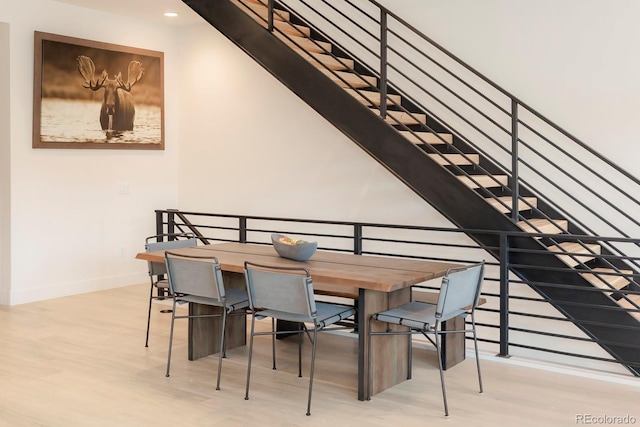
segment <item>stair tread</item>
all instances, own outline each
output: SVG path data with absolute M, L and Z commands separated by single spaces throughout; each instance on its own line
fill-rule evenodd
M 629 301 L 624 298 L 620 298 L 617 302 L 620 306 L 624 308 L 633 310 L 638 308 Z M 632 295 L 627 295 L 627 297 L 637 305 L 640 306 L 640 295 L 634 295 L 636 294 Z M 628 314 L 630 314 L 637 319 L 640 320 L 640 312 L 631 312 Z
M 479 163 L 479 154 L 464 154 L 466 155 L 458 154 L 428 154 L 428 156 L 435 160 L 439 164 L 445 166 L 453 164 L 458 165 L 470 165 Z
M 511 208 L 512 198 L 509 196 L 501 196 L 503 197 L 491 198 L 486 199 L 488 203 L 503 213 L 511 212 Z M 529 210 L 532 208 L 528 205 L 537 206 L 537 197 L 521 197 L 518 202 L 518 207 L 519 211 Z M 506 207 L 502 205 L 499 201 L 500 201 L 506 205 Z
M 601 246 L 597 244 L 584 244 L 584 246 L 576 242 L 561 242 L 563 243 L 547 247 L 552 252 L 559 253 L 566 252 L 578 254 L 588 254 L 586 255 L 567 255 L 557 254 L 558 258 L 566 264 L 572 267 L 578 266 L 580 262 L 585 263 L 595 258 L 594 254 L 600 254 Z
M 449 133 L 440 133 L 436 134 L 429 132 L 421 132 L 403 131 L 399 131 L 402 135 L 410 141 L 415 144 L 419 144 L 440 145 L 448 143 L 451 144 L 453 143 L 453 135 Z
M 302 49 L 311 52 L 320 53 L 324 53 L 331 52 L 332 47 L 330 43 L 320 41 L 316 41 L 309 38 L 292 35 L 288 35 L 288 39 L 284 34 L 274 33 L 279 39 L 289 46 L 295 49 Z
M 575 253 L 584 253 L 588 251 L 587 247 L 599 254 L 600 252 L 600 245 L 591 243 L 583 243 L 583 244 L 576 242 L 563 242 L 556 245 L 549 246 L 548 249 L 555 251 L 563 251 Z
M 381 97 L 379 92 L 368 91 L 351 89 L 347 88 L 345 90 L 361 102 L 366 105 L 371 105 L 380 106 L 381 102 Z M 401 95 L 387 95 L 387 105 L 400 105 L 401 101 Z
M 568 225 L 568 220 L 554 220 L 552 221 L 545 218 L 535 218 L 533 219 L 529 219 L 526 221 L 519 221 L 517 224 L 523 231 L 531 233 L 558 234 L 567 231 Z
M 313 65 L 320 69 L 324 69 L 323 65 L 332 70 L 338 71 L 350 69 L 354 69 L 354 60 L 343 58 L 335 57 L 327 53 L 311 52 L 292 46 L 293 50 L 305 58 Z
M 237 0 L 231 0 L 232 3 L 243 10 L 254 19 L 259 19 L 258 17 L 262 18 L 266 20 L 268 16 L 268 10 L 267 6 L 260 2 L 256 2 L 248 0 L 244 0 L 244 4 Z M 283 10 L 278 9 L 274 9 L 274 20 L 285 21 L 290 21 L 290 13 Z M 247 8 L 251 9 L 254 13 L 246 11 L 246 7 Z
M 282 32 L 296 36 L 303 36 L 309 37 L 311 33 L 310 28 L 306 26 L 295 24 L 293 24 L 288 21 L 281 21 L 277 20 L 279 21 L 274 21 L 274 26 Z M 266 21 L 264 26 L 266 27 L 269 25 Z
M 508 175 L 472 175 L 472 177 L 462 176 L 458 177 L 464 184 L 471 188 L 478 188 L 482 187 L 485 188 L 505 186 L 508 184 Z
M 597 273 L 582 273 L 582 276 L 593 285 L 599 288 L 606 289 L 610 289 L 607 283 L 612 287 L 618 290 L 622 289 L 629 284 L 629 280 L 625 277 L 619 275 L 615 270 L 608 268 L 594 268 L 593 271 Z M 632 274 L 632 271 L 628 270 L 621 270 L 622 273 L 627 274 Z
M 386 116 L 385 121 L 390 124 L 394 125 L 401 124 L 407 125 L 420 124 L 426 124 L 426 114 L 418 113 L 409 113 L 402 111 L 398 111 L 388 110 Z M 375 108 L 370 109 L 377 115 L 380 115 L 380 110 Z
M 370 76 L 365 76 L 350 72 L 342 71 L 334 71 L 334 72 L 325 69 L 321 69 L 322 72 L 337 83 L 342 86 L 347 86 L 347 84 L 353 87 L 369 87 L 377 85 L 377 78 Z

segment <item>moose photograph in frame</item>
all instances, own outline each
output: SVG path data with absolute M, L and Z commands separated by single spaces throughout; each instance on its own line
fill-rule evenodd
M 33 148 L 164 150 L 164 53 L 35 31 L 35 40 L 33 119 Z

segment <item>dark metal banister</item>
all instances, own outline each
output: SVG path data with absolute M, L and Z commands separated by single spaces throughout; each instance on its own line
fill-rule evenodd
M 297 47 L 304 51 L 304 48 L 288 35 L 274 26 L 273 23 L 274 15 L 281 15 L 277 10 L 273 9 L 274 4 L 274 0 L 270 0 L 271 7 L 268 11 L 267 19 L 262 18 L 254 11 L 249 8 L 249 12 L 266 22 L 267 22 L 268 28 L 270 32 L 276 32 L 276 31 Z M 322 63 L 314 58 L 314 61 L 330 72 L 351 89 L 355 89 L 349 82 Z M 330 52 L 325 51 L 317 41 L 313 39 L 307 39 L 312 41 L 315 46 L 323 50 L 323 51 L 339 61 L 343 65 L 345 65 L 339 57 L 337 57 Z M 360 74 L 354 73 L 353 75 L 359 78 L 363 82 L 369 84 Z M 248 5 L 242 1 L 244 0 L 237 0 L 246 7 Z M 303 35 L 300 30 L 296 30 L 302 35 Z
M 380 77 L 379 81 L 380 89 L 380 117 L 385 120 L 387 113 L 387 101 L 386 103 L 387 95 L 387 55 L 388 51 L 387 40 L 387 15 L 385 11 L 381 10 L 380 23 Z
M 450 52 L 399 17 L 380 4 L 373 0 L 368 1 L 380 9 L 381 15 L 393 17 L 397 21 L 445 54 L 491 86 L 506 96 L 510 97 L 512 101 L 519 104 L 553 128 L 572 140 L 590 153 L 635 182 L 640 183 L 640 181 L 589 147 L 584 144 L 572 135 L 565 131 L 554 123 L 547 119 L 535 110 L 497 85 Z M 347 2 L 371 19 L 373 18 L 352 4 L 348 0 Z M 384 115 L 385 104 L 383 101 L 380 107 Z M 615 186 L 605 179 L 603 180 L 615 188 Z M 308 4 L 303 1 L 302 3 L 311 8 Z M 337 11 L 333 6 L 329 5 L 332 8 Z M 354 21 L 347 17 L 352 23 Z M 514 179 L 514 183 L 519 180 Z M 315 13 L 319 13 L 314 9 Z M 342 12 L 338 11 L 340 13 L 344 16 Z M 323 3 L 327 4 L 325 0 Z
M 304 0 L 299 0 L 301 4 L 307 7 L 317 15 L 323 19 L 334 28 L 349 38 L 372 55 L 378 57 L 378 54 L 365 45 L 359 40 L 354 38 L 353 36 L 321 14 L 317 9 L 310 5 Z M 325 4 L 364 32 L 373 39 L 380 43 L 378 38 L 342 12 L 331 5 L 324 0 L 320 0 Z M 365 15 L 377 24 L 380 23 L 366 13 Z M 285 4 L 290 11 L 297 14 L 295 9 Z M 333 40 L 332 43 L 344 50 L 346 50 Z M 369 71 L 375 72 L 371 68 Z
M 500 266 L 499 279 L 500 283 L 499 287 L 500 293 L 500 300 L 499 314 L 500 345 L 499 356 L 504 357 L 508 357 L 509 353 L 509 270 L 509 239 L 506 233 L 502 233 L 500 236 Z
M 482 80 L 506 96 L 520 103 L 518 99 L 476 70 L 468 64 L 436 42 L 427 36 L 407 22 L 374 0 L 367 0 L 372 4 L 381 9 L 384 9 L 388 15 L 394 18 L 395 20 L 432 45 L 452 59 L 474 74 Z
M 566 173 L 561 167 L 554 162 L 544 156 L 537 150 L 523 140 L 519 140 L 522 144 L 545 161 L 554 168 L 563 174 L 597 198 L 617 211 L 636 225 L 640 225 L 640 222 L 629 215 L 625 212 L 620 210 L 612 203 L 610 201 L 588 187 L 585 182 L 578 179 L 571 175 Z M 596 212 L 591 213 L 610 227 L 626 237 L 632 237 L 604 218 Z M 557 189 L 584 208 L 590 211 L 590 208 L 583 202 L 561 187 Z M 536 172 L 541 178 L 550 183 L 550 180 L 544 175 Z M 532 166 L 525 162 L 524 162 L 522 163 L 530 167 Z M 574 222 L 581 223 L 575 219 L 573 219 Z M 631 200 L 635 201 L 632 197 Z
M 392 17 L 397 21 L 417 35 L 432 45 L 495 89 L 519 104 L 537 117 L 556 130 L 579 145 L 590 153 L 604 162 L 635 183 L 640 185 L 640 180 L 629 173 L 596 151 L 562 128 L 522 101 L 517 97 L 513 95 L 476 70 L 451 52 L 436 42 L 376 1 L 374 0 L 367 0 L 372 4 L 384 11 L 387 15 Z
M 507 129 L 501 126 L 494 120 L 475 106 L 431 75 L 426 73 L 404 55 L 392 48 L 388 49 L 397 54 L 402 59 L 424 75 L 436 83 L 460 101 L 487 120 L 496 127 L 506 133 L 510 132 Z M 462 119 L 466 121 L 462 116 L 453 109 L 449 107 L 442 101 L 426 90 L 412 78 L 410 77 L 404 72 L 392 64 L 388 64 L 388 67 L 396 71 L 401 76 L 411 83 L 415 85 L 444 106 Z M 510 114 L 499 107 L 499 111 L 501 111 L 508 115 Z M 432 60 L 427 56 L 423 55 L 426 59 Z M 483 136 L 489 138 L 487 134 Z M 487 96 L 481 95 L 485 98 Z M 418 53 L 422 54 L 419 50 Z M 472 125 L 469 121 L 468 124 Z
M 512 205 L 511 209 L 512 213 L 512 220 L 515 224 L 518 220 L 519 210 L 517 208 L 519 201 L 519 184 L 520 180 L 518 174 L 519 157 L 518 154 L 518 144 L 519 140 L 518 135 L 518 104 L 513 98 L 511 106 L 512 108 L 511 120 L 512 132 L 511 131 L 512 147 L 511 155 L 512 163 L 511 167 L 512 177 Z
M 413 48 L 416 52 L 445 72 L 461 84 L 472 91 L 490 104 L 499 111 L 500 111 L 508 115 L 509 112 L 487 96 L 461 78 L 431 56 L 426 54 L 426 53 L 417 49 L 405 38 L 390 28 L 389 32 L 403 42 L 408 46 Z M 406 58 L 399 52 L 392 48 L 390 49 L 400 56 L 412 65 L 417 68 L 419 67 Z
M 512 147 L 512 168 L 513 184 L 514 188 L 512 205 L 511 208 L 513 220 L 517 220 L 518 210 L 515 209 L 519 195 L 518 186 L 519 180 L 517 168 L 518 163 L 517 144 L 517 123 L 518 125 L 517 108 L 518 104 L 515 99 L 512 102 L 512 108 L 514 112 L 512 115 L 512 138 L 513 142 Z M 630 199 L 636 202 L 636 200 L 611 182 L 565 151 L 562 150 L 563 153 L 583 167 L 601 179 L 609 185 L 619 191 Z M 537 132 L 524 123 L 522 124 L 556 148 L 561 150 L 559 147 Z M 609 205 L 613 207 L 611 203 L 595 192 L 582 184 L 582 186 Z M 610 226 L 623 234 L 619 229 L 606 221 L 602 217 L 598 216 L 598 217 Z M 416 82 L 406 76 L 398 70 L 397 70 L 402 75 L 408 79 L 412 83 L 420 87 Z M 416 68 L 418 68 L 415 64 L 398 53 L 400 56 Z M 632 221 L 638 223 L 624 212 L 620 212 L 625 216 Z M 490 121 L 500 129 L 504 131 L 505 129 L 501 127 L 491 120 Z M 436 64 L 444 70 L 450 72 L 446 68 L 439 64 Z M 495 142 L 494 140 L 487 135 L 481 132 L 488 139 Z M 435 63 L 435 61 L 430 57 L 425 56 L 426 58 Z M 539 155 L 542 159 L 549 161 L 545 156 Z M 479 111 L 475 107 L 471 106 L 475 111 Z M 442 105 L 446 107 L 446 105 L 440 101 Z M 484 100 L 488 98 L 483 95 Z M 435 82 L 440 84 L 436 79 Z M 500 107 L 499 110 L 503 111 Z M 433 79 L 432 77 L 427 75 L 429 77 Z M 468 105 L 470 103 L 464 103 Z M 483 113 L 482 115 L 486 117 Z M 433 98 L 438 99 L 432 96 Z
M 519 195 L 517 187 L 519 182 L 517 168 L 518 161 L 517 146 L 517 127 L 518 123 L 517 112 L 517 108 L 519 101 L 514 97 L 512 97 L 512 108 L 514 112 L 512 115 L 512 133 L 515 137 L 511 136 L 514 143 L 512 145 L 512 169 L 514 192 L 513 190 L 512 213 L 512 219 L 517 221 L 518 211 L 516 208 Z M 630 199 L 637 203 L 638 201 L 592 169 L 569 154 L 562 150 L 564 154 L 565 154 L 609 185 L 619 191 Z M 560 149 L 553 143 L 533 129 L 524 123 L 520 122 L 526 127 L 552 145 L 556 148 Z M 434 63 L 451 75 L 455 75 L 446 68 L 430 57 L 423 55 L 432 62 Z M 482 98 L 490 102 L 500 110 L 503 111 L 502 109 L 490 100 L 486 96 L 476 91 L 475 92 L 480 94 Z M 397 54 L 407 62 L 417 68 L 418 68 L 414 63 L 396 51 Z M 612 206 L 611 203 L 604 199 L 598 194 L 589 189 L 590 192 Z M 404 77 L 414 84 L 417 83 L 405 76 L 399 69 L 395 69 Z M 620 212 L 625 216 L 637 224 L 637 221 L 633 220 L 630 216 L 623 212 Z M 558 127 L 546 119 L 545 122 L 555 128 Z M 464 102 L 477 112 L 478 110 L 467 102 Z M 505 130 L 490 119 L 489 120 L 500 129 Z M 402 41 L 408 44 L 412 47 L 405 39 L 399 36 Z M 525 104 L 520 102 L 520 104 L 529 109 Z M 468 88 L 471 85 L 464 83 Z M 547 160 L 544 156 L 540 156 L 544 159 Z M 530 111 L 537 115 L 535 111 Z M 460 81 L 462 79 L 455 77 Z M 435 82 L 440 84 L 436 79 Z M 442 101 L 441 104 L 446 106 Z M 456 93 L 455 96 L 459 97 Z M 587 188 L 584 184 L 583 187 Z M 618 232 L 618 229 L 614 227 Z M 482 115 L 486 117 L 483 113 Z M 492 140 L 492 138 L 487 139 Z M 591 153 L 594 153 L 590 150 Z
M 379 7 L 381 16 L 380 24 L 381 30 L 381 35 L 379 41 L 381 46 L 380 49 L 380 53 L 381 99 L 382 99 L 380 111 L 382 117 L 386 117 L 386 102 L 383 101 L 386 97 L 386 85 L 387 81 L 386 74 L 386 55 L 387 49 L 394 51 L 394 49 L 388 47 L 386 42 L 387 26 L 387 16 L 391 16 L 398 21 L 440 50 L 472 72 L 499 91 L 511 98 L 512 102 L 512 108 L 514 112 L 511 116 L 512 118 L 512 139 L 515 143 L 512 147 L 512 184 L 514 190 L 512 194 L 512 204 L 511 208 L 513 220 L 516 221 L 520 215 L 517 207 L 519 200 L 518 184 L 520 180 L 518 174 L 518 163 L 519 163 L 517 146 L 518 140 L 517 133 L 518 125 L 517 109 L 518 105 L 521 105 L 529 110 L 534 115 L 542 120 L 550 126 L 580 145 L 592 154 L 615 169 L 622 170 L 613 164 L 607 159 L 596 153 L 591 149 L 583 144 L 576 138 L 564 131 L 552 122 L 542 116 L 537 112 L 520 101 L 515 97 L 509 94 L 493 83 L 485 78 L 445 49 L 425 36 L 392 13 L 385 8 L 381 6 L 375 1 L 371 1 L 371 3 L 376 5 Z M 569 157 L 573 159 L 588 170 L 597 176 L 612 187 L 616 189 L 629 198 L 637 203 L 637 200 L 625 193 L 603 177 L 596 173 L 590 168 L 569 155 Z M 600 219 L 617 231 L 622 232 L 600 216 L 594 213 L 593 211 L 583 204 L 583 206 L 592 214 L 596 215 Z M 482 95 L 484 99 L 491 103 L 500 110 L 504 111 L 490 99 L 483 95 Z M 347 17 L 341 12 L 336 9 L 332 6 L 331 7 L 345 17 L 351 22 L 355 24 L 352 18 Z M 530 129 L 545 139 L 545 140 L 553 145 L 553 143 L 539 134 L 536 130 Z M 367 32 L 365 29 L 358 25 L 357 26 L 375 39 L 375 38 L 372 34 Z M 525 200 L 525 203 L 535 210 L 539 210 L 531 205 Z M 441 68 L 451 74 L 449 70 L 438 64 Z M 372 19 L 370 16 L 358 8 L 359 11 Z M 452 109 L 444 103 L 441 104 L 450 110 Z M 528 127 L 527 123 L 522 123 L 524 127 Z M 546 157 L 541 156 L 542 159 L 549 161 Z M 499 128 L 502 128 L 494 122 L 492 123 Z M 472 87 L 467 84 L 465 82 L 466 87 Z M 622 171 L 624 175 L 628 174 L 624 171 Z M 601 199 L 604 201 L 608 203 L 608 200 Z M 323 3 L 327 4 L 327 2 L 323 0 Z M 415 49 L 415 47 L 410 44 L 409 45 Z M 474 107 L 467 103 L 470 107 L 474 108 Z M 484 116 L 489 120 L 489 119 L 485 114 Z M 352 4 L 348 0 L 347 3 Z M 635 177 L 631 179 L 635 181 Z M 591 194 L 595 194 L 592 190 Z M 309 7 L 306 3 L 302 2 Z M 407 60 L 404 56 L 403 59 Z M 353 37 L 349 37 L 353 40 Z M 407 112 L 411 115 L 411 112 Z M 402 40 L 406 42 L 403 38 Z
M 268 25 L 267 27 L 270 32 L 272 32 L 274 28 L 274 13 L 273 15 L 274 7 L 274 0 L 268 0 Z
M 381 41 L 383 40 L 385 32 L 381 29 L 381 38 L 377 39 L 374 35 L 366 30 L 360 25 L 347 16 L 341 11 L 337 9 L 333 6 L 328 4 L 325 0 L 322 0 L 323 3 L 328 5 L 332 9 L 348 20 L 375 40 L 381 43 L 381 45 L 385 45 Z M 375 56 L 375 54 L 361 43 L 359 40 L 355 40 L 352 35 L 351 35 L 346 32 L 341 28 L 336 26 L 334 22 L 328 21 L 333 27 L 337 29 L 342 33 L 362 47 L 364 47 L 367 51 Z M 322 14 L 303 0 L 299 1 L 322 18 L 328 20 Z M 414 113 L 410 112 L 400 105 L 397 104 L 393 101 L 390 102 L 415 119 Z M 380 114 L 383 119 L 386 115 L 386 103 L 382 102 L 380 106 Z M 380 91 L 386 91 L 386 76 L 381 76 L 380 78 L 382 90 Z M 457 147 L 451 147 L 459 154 L 468 159 L 469 159 L 467 154 L 457 149 Z M 359 11 L 367 16 L 369 19 L 374 19 L 356 6 L 354 6 L 351 2 L 347 1 L 347 2 Z M 385 62 L 381 57 L 381 73 L 386 73 L 386 67 L 384 67 Z M 468 122 L 469 125 L 473 127 L 480 132 L 482 132 L 479 128 L 475 127 L 474 123 Z M 289 6 L 285 4 L 288 10 L 292 11 L 293 13 L 297 13 L 294 9 Z M 381 48 L 381 52 L 380 57 L 386 54 L 386 49 Z M 470 175 L 462 170 L 459 171 L 466 176 L 471 178 L 473 180 Z M 487 196 L 492 198 L 496 197 L 489 193 L 488 192 Z M 382 27 L 382 19 L 386 20 L 386 18 L 382 17 L 380 23 Z M 434 150 L 434 154 L 438 154 L 442 156 L 439 152 L 435 151 Z M 335 44 L 339 46 L 339 44 L 332 40 L 331 41 Z M 429 128 L 429 131 L 436 134 L 433 130 Z M 403 125 L 398 122 L 394 119 L 398 125 Z M 381 99 L 385 99 L 384 98 L 381 93 Z M 505 129 L 502 129 L 506 132 L 509 132 Z M 444 102 L 440 102 L 445 106 Z M 345 81 L 339 77 L 343 82 Z M 365 95 L 363 98 L 367 99 Z M 427 109 L 423 107 L 424 110 L 428 110 Z M 489 136 L 485 134 L 486 138 Z M 499 200 L 497 201 L 502 204 Z M 385 12 L 380 12 L 383 14 Z M 452 166 L 457 166 L 452 164 Z M 325 36 L 326 38 L 330 38 Z M 414 103 L 416 102 L 412 100 Z
M 529 130 L 566 156 L 593 174 L 607 184 L 618 191 L 623 195 L 637 204 L 640 204 L 640 201 L 636 199 L 623 190 L 593 169 L 576 158 L 570 153 L 553 142 L 523 121 L 519 121 L 525 128 Z M 636 224 L 640 225 L 640 222 L 633 220 Z M 545 156 L 540 156 L 544 159 L 547 160 Z M 593 194 L 596 195 L 592 190 L 589 191 Z
M 175 211 L 175 215 L 182 220 L 183 224 L 187 226 L 192 233 L 204 244 L 206 245 L 210 244 L 209 242 L 202 234 L 190 221 L 183 213 L 179 211 Z

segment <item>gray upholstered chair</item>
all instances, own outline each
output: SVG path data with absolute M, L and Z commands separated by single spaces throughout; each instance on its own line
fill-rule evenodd
M 165 251 L 165 258 L 170 290 L 173 300 L 173 306 L 167 364 L 166 376 L 169 377 L 175 319 L 202 317 L 222 317 L 220 332 L 219 359 L 217 377 L 216 390 L 220 390 L 220 381 L 222 362 L 225 351 L 225 332 L 227 316 L 234 314 L 245 315 L 249 303 L 246 291 L 237 289 L 225 289 L 220 266 L 217 258 L 212 256 L 185 256 L 168 251 Z M 176 305 L 185 303 L 194 303 L 213 306 L 221 308 L 221 313 L 217 314 L 191 315 L 176 315 Z
M 352 306 L 315 302 L 312 281 L 309 271 L 303 268 L 285 268 L 262 265 L 245 262 L 245 274 L 252 318 L 250 340 L 245 400 L 249 400 L 249 389 L 254 337 L 260 335 L 272 335 L 272 345 L 273 369 L 276 369 L 275 354 L 275 335 L 281 333 L 292 334 L 290 330 L 280 332 L 275 330 L 274 325 L 276 320 L 281 320 L 298 323 L 298 376 L 302 378 L 301 359 L 302 334 L 307 334 L 311 341 L 312 346 L 307 409 L 306 415 L 310 415 L 311 400 L 317 340 L 317 333 L 331 325 L 333 329 L 340 328 L 338 322 L 354 315 L 356 311 Z M 255 322 L 256 318 L 272 318 L 272 330 L 268 332 L 255 332 Z
M 145 347 L 148 347 L 151 315 L 152 304 L 153 300 L 165 299 L 169 290 L 169 284 L 165 277 L 166 273 L 165 263 L 155 262 L 148 261 L 148 270 L 150 281 L 150 290 L 148 308 L 148 314 L 146 334 Z M 145 240 L 145 251 L 150 252 L 188 247 L 193 247 L 197 245 L 197 241 L 192 233 L 175 233 L 173 234 L 163 234 L 147 237 Z M 154 297 L 154 290 L 157 292 Z
M 484 260 L 482 263 L 456 268 L 449 269 L 443 279 L 437 303 L 435 304 L 413 301 L 402 306 L 372 315 L 369 320 L 369 341 L 375 335 L 422 334 L 436 347 L 439 366 L 441 385 L 445 411 L 445 415 L 449 416 L 443 371 L 443 366 L 441 348 L 441 336 L 445 334 L 458 333 L 472 333 L 474 343 L 480 393 L 483 391 L 475 323 L 475 312 L 480 296 L 484 273 Z M 470 315 L 471 322 L 471 329 L 467 328 L 466 322 L 462 322 L 463 326 L 459 329 L 442 329 L 442 322 L 461 316 Z M 371 326 L 374 321 L 384 322 L 394 325 L 401 325 L 409 329 L 381 332 L 372 332 Z M 408 339 L 408 379 L 411 378 L 412 341 Z M 368 373 L 369 383 L 369 400 L 371 395 L 371 362 Z M 369 360 L 371 360 L 371 346 L 369 346 Z

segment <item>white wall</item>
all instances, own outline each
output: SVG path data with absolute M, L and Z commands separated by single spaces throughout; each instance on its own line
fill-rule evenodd
M 174 59 L 177 48 L 174 31 L 170 28 L 120 16 L 45 0 L 25 0 L 20 2 L 0 2 L 0 20 L 10 23 L 10 41 L 9 46 L 11 126 L 10 146 L 11 156 L 11 247 L 11 284 L 10 303 L 14 304 L 142 282 L 146 280 L 146 265 L 133 257 L 143 248 L 144 237 L 155 232 L 153 210 L 177 205 L 177 97 L 175 81 L 179 76 Z M 32 117 L 34 30 L 165 52 L 166 151 L 139 151 L 31 149 Z M 119 182 L 129 182 L 131 195 L 118 195 Z
M 185 72 L 181 81 L 182 109 L 180 143 L 180 208 L 223 213 L 282 216 L 289 217 L 437 225 L 446 224 L 443 218 L 380 165 L 224 37 L 208 25 L 181 32 L 182 62 Z

